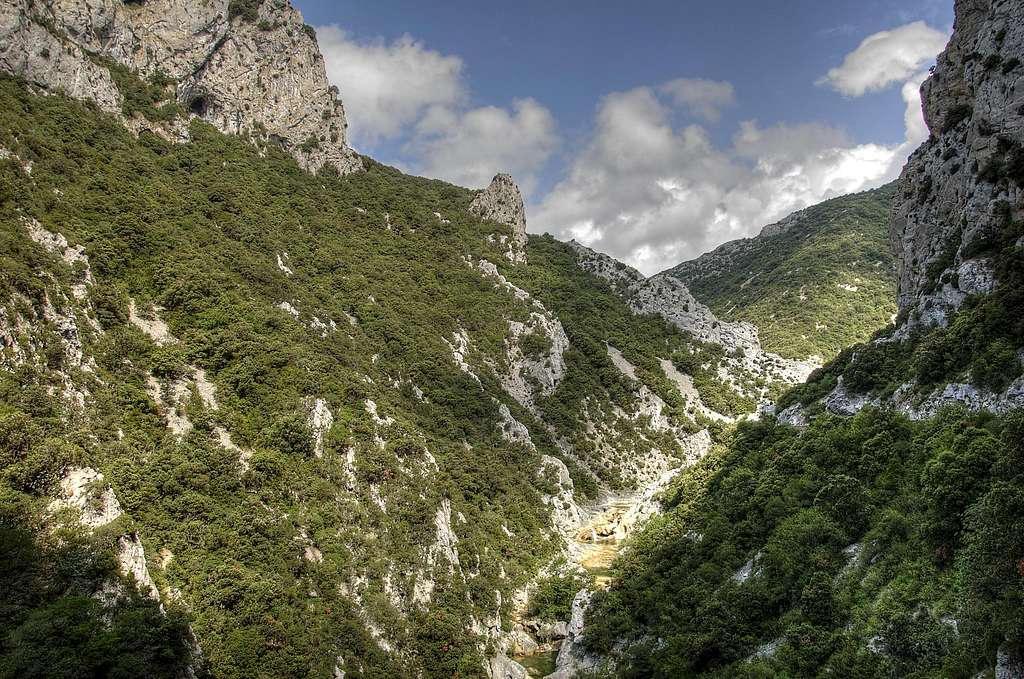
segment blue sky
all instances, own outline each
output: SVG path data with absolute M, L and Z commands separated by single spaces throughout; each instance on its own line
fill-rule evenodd
M 952 0 L 819 0 L 687 2 L 447 2 L 294 0 L 308 22 L 317 27 L 331 78 L 339 86 L 349 114 L 352 143 L 361 151 L 407 170 L 477 187 L 498 170 L 511 171 L 527 193 L 529 230 L 576 238 L 651 273 L 736 237 L 747 236 L 788 212 L 839 193 L 877 185 L 891 178 L 917 140 L 917 121 L 908 122 L 907 82 L 916 86 L 952 28 Z M 858 52 L 871 35 L 879 38 Z

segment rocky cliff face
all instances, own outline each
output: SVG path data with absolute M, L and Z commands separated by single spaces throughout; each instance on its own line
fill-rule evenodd
M 286 0 L 252 0 L 245 2 L 178 0 L 147 0 L 141 3 L 118 0 L 17 0 L 0 5 L 0 70 L 23 79 L 45 91 L 61 91 L 73 97 L 92 100 L 104 111 L 121 114 L 135 93 L 123 91 L 126 74 L 146 78 L 180 106 L 180 115 L 199 117 L 225 133 L 244 134 L 279 145 L 293 155 L 304 169 L 313 172 L 330 165 L 343 174 L 363 167 L 360 158 L 347 146 L 345 113 L 336 89 L 327 82 L 325 67 L 313 32 Z M 152 127 L 181 139 L 185 126 L 167 116 L 153 122 L 129 114 L 131 128 Z
M 513 261 L 522 261 L 525 256 L 523 251 L 527 243 L 526 223 L 524 203 L 520 190 L 510 175 L 499 172 L 492 180 L 489 186 L 477 194 L 471 205 L 470 210 L 484 218 L 509 226 L 512 230 L 512 237 L 506 257 Z
M 668 272 L 647 278 L 627 265 L 572 241 L 579 265 L 584 269 L 606 280 L 616 292 L 626 300 L 635 313 L 658 315 L 700 341 L 720 345 L 729 355 L 736 373 L 747 373 L 763 378 L 766 383 L 779 382 L 790 384 L 802 382 L 820 362 L 785 359 L 762 349 L 757 328 L 746 322 L 729 323 L 719 320 L 710 309 L 696 300 L 685 285 Z M 762 390 L 753 395 L 761 398 L 766 393 Z
M 968 295 L 989 293 L 997 284 L 990 260 L 977 254 L 979 244 L 1009 220 L 1024 216 L 1022 185 L 1024 181 L 1024 21 L 1024 4 L 1005 0 L 961 0 L 956 3 L 955 30 L 951 40 L 922 89 L 925 117 L 932 136 L 912 155 L 900 178 L 890 235 L 897 259 L 899 308 L 906 318 L 904 329 L 947 324 L 949 314 L 959 308 Z

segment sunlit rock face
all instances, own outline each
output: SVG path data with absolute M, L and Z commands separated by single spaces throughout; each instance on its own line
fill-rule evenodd
M 524 202 L 521 192 L 510 175 L 499 172 L 492 180 L 489 186 L 477 194 L 470 206 L 470 210 L 484 218 L 509 226 L 512 230 L 512 239 L 507 256 L 512 261 L 525 261 L 524 249 L 527 243 L 526 222 Z
M 252 13 L 231 16 L 228 0 L 149 0 L 145 2 L 123 2 L 119 0 L 17 0 L 0 6 L 0 69 L 48 91 L 62 91 L 74 97 L 91 100 L 107 112 L 121 114 L 124 97 L 109 66 L 119 66 L 144 78 L 165 75 L 168 99 L 176 100 L 187 115 L 203 119 L 225 133 L 245 135 L 276 143 L 293 155 L 303 168 L 313 173 L 328 165 L 342 174 L 363 168 L 361 159 L 347 144 L 346 116 L 336 88 L 329 84 L 314 33 L 286 0 L 269 0 L 253 4 Z M 186 133 L 180 124 L 164 121 L 152 126 L 180 140 Z M 142 120 L 127 121 L 132 129 L 150 125 Z

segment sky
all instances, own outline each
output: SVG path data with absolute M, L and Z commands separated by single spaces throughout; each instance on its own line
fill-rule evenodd
M 410 0 L 292 0 L 316 30 L 331 82 L 338 86 L 348 115 L 350 143 L 359 151 L 408 172 L 482 189 L 496 172 L 510 172 L 524 191 L 528 231 L 579 241 L 651 274 L 702 254 L 727 241 L 750 236 L 793 211 L 835 196 L 879 186 L 895 178 L 910 152 L 928 135 L 921 116 L 918 88 L 952 31 L 952 0 L 718 0 L 548 1 L 423 3 Z

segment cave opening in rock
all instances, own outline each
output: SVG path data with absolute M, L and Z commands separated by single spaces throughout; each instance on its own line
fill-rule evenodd
M 197 96 L 190 101 L 189 106 L 189 111 L 193 114 L 201 117 L 205 115 L 209 107 L 209 99 L 205 96 Z

